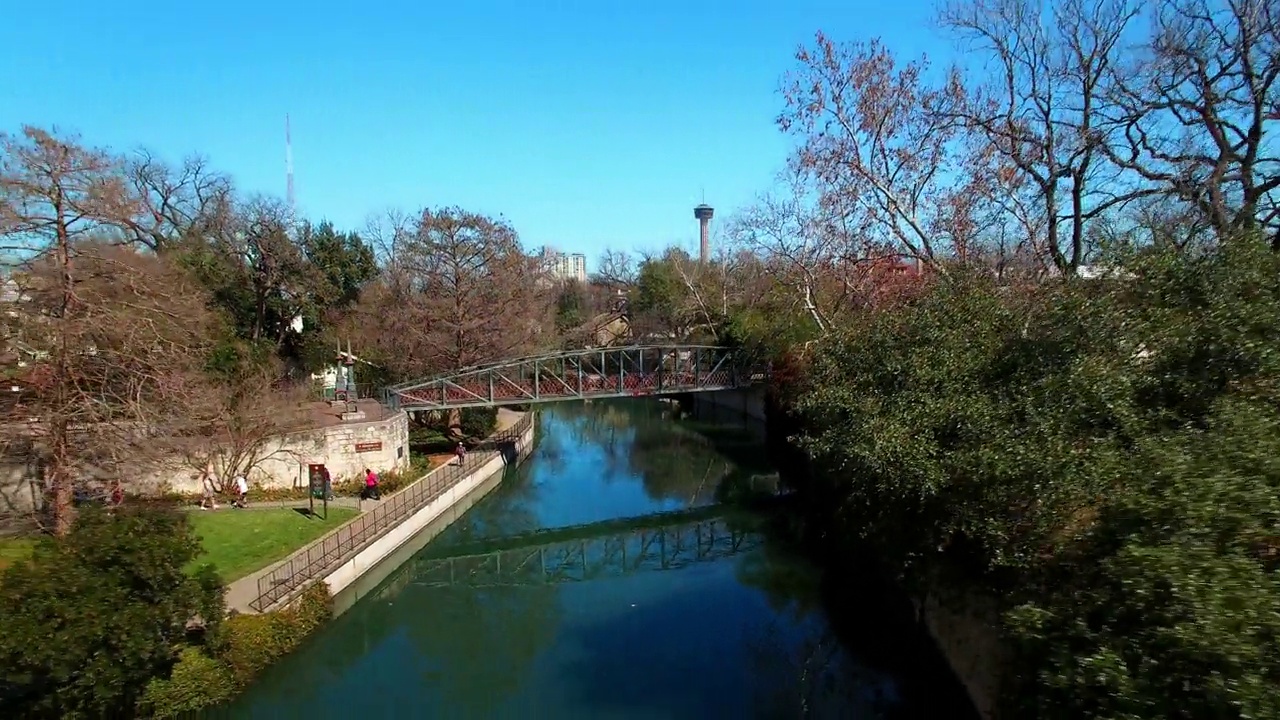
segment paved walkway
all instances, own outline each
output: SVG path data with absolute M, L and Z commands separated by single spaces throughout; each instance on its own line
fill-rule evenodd
M 271 564 L 258 571 L 234 581 L 227 586 L 225 598 L 226 605 L 229 610 L 244 614 L 253 614 L 257 612 L 250 607 L 250 603 L 258 597 L 258 580 L 286 561 L 288 557 Z M 340 497 L 330 501 L 331 505 L 337 506 L 354 507 L 362 514 L 369 511 L 382 502 L 356 498 Z M 521 418 L 522 413 L 499 408 L 495 433 L 500 432 L 514 425 Z M 248 509 L 256 508 L 307 507 L 306 499 L 248 503 Z M 431 469 L 424 477 L 438 471 L 444 465 Z M 220 505 L 219 511 L 223 511 L 225 506 Z M 486 456 L 495 453 L 485 453 Z

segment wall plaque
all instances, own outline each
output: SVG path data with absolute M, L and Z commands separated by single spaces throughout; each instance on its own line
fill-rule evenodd
M 361 442 L 355 444 L 355 452 L 357 453 L 374 452 L 381 451 L 382 447 L 382 441 L 372 441 L 370 442 Z

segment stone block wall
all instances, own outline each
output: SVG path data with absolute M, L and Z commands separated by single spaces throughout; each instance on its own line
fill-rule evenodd
M 21 451 L 0 458 L 0 518 L 29 515 L 39 505 L 41 498 L 41 474 L 38 459 L 26 451 Z
M 326 464 L 335 482 L 360 476 L 366 466 L 381 474 L 407 468 L 410 463 L 408 443 L 409 426 L 407 413 L 399 412 L 375 421 L 346 423 L 272 438 L 260 454 L 261 460 L 246 475 L 253 488 L 284 488 L 307 486 L 307 465 L 312 463 Z M 27 456 L 0 456 L 0 518 L 30 514 L 41 505 L 41 475 L 38 463 Z M 167 491 L 198 495 L 202 490 L 199 472 L 184 461 L 176 458 L 141 477 L 125 481 L 130 493 L 155 494 Z
M 261 459 L 247 474 L 251 487 L 281 489 L 307 486 L 307 464 L 318 463 L 327 465 L 334 483 L 362 476 L 366 467 L 380 474 L 405 469 L 410 465 L 408 414 L 399 412 L 381 420 L 345 423 L 319 429 L 289 434 L 272 440 L 260 455 Z M 187 466 L 159 472 L 144 483 L 155 490 L 167 484 L 170 490 L 186 494 L 198 494 L 202 490 L 198 473 Z

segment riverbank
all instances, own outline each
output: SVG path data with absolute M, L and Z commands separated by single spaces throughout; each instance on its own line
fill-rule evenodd
M 509 464 L 517 464 L 526 456 L 534 436 L 533 414 L 501 410 L 498 415 L 497 428 L 490 438 L 468 454 L 464 465 L 447 463 L 432 470 L 404 488 L 377 501 L 361 501 L 361 514 L 322 538 L 263 570 L 237 580 L 227 588 L 227 604 L 230 609 L 242 613 L 265 612 L 288 604 L 307 584 L 319 580 L 327 585 L 331 595 L 337 594 L 468 493 L 483 480 Z
M 859 592 L 860 582 L 834 582 L 762 530 L 760 516 L 720 505 L 719 482 L 737 486 L 773 472 L 759 461 L 763 447 L 756 437 L 723 429 L 703 436 L 700 423 L 672 421 L 669 404 L 640 400 L 547 405 L 534 454 L 483 499 L 411 557 L 388 559 L 389 575 L 294 653 L 269 670 L 226 710 L 237 718 L 271 718 L 287 713 L 322 718 L 389 716 L 404 707 L 429 707 L 442 717 L 525 716 L 532 710 L 549 717 L 655 717 L 672 718 L 790 716 L 805 706 L 818 716 L 966 717 L 964 705 L 944 705 L 946 679 L 929 673 L 939 660 L 908 656 L 887 660 L 896 647 L 929 650 L 888 633 L 872 644 L 851 640 L 887 623 L 871 609 L 835 620 L 842 599 L 823 585 Z
M 188 648 L 168 677 L 150 683 L 138 707 L 152 717 L 174 717 L 224 703 L 255 681 L 262 672 L 291 653 L 335 616 L 335 596 L 411 539 L 430 522 L 447 515 L 451 507 L 462 502 L 485 480 L 524 459 L 532 445 L 535 430 L 534 413 L 509 413 L 499 421 L 499 430 L 469 454 L 465 464 L 439 467 L 406 488 L 372 504 L 369 510 L 276 565 L 232 583 L 224 598 L 231 615 L 205 644 Z

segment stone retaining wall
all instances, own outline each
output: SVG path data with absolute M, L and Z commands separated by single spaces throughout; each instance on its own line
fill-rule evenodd
M 395 412 L 379 420 L 347 423 L 294 433 L 270 439 L 257 455 L 261 458 L 247 474 L 250 484 L 257 488 L 289 488 L 307 486 L 307 464 L 322 463 L 328 467 L 335 482 L 361 475 L 365 466 L 381 473 L 405 469 L 410 465 L 408 415 L 403 412 Z M 0 459 L 0 517 L 28 515 L 42 505 L 40 463 L 29 456 L 12 453 Z M 130 492 L 146 495 L 169 491 L 187 494 L 199 494 L 202 490 L 199 471 L 177 458 L 125 485 Z

